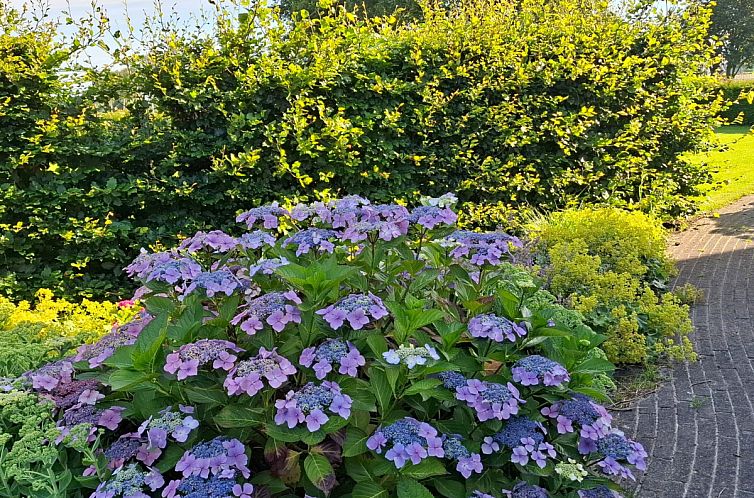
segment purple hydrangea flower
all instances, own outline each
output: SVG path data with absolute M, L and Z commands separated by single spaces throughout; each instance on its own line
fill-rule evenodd
M 622 495 L 608 488 L 607 486 L 602 485 L 595 488 L 590 489 L 586 490 L 579 490 L 578 493 L 579 498 L 622 498 Z
M 516 361 L 512 368 L 512 372 L 513 380 L 525 386 L 542 385 L 550 387 L 557 387 L 570 380 L 570 377 L 567 370 L 560 364 L 547 358 L 537 355 L 532 355 Z
M 459 388 L 466 386 L 466 382 L 467 380 L 465 376 L 457 372 L 453 371 L 440 372 L 435 376 L 442 381 L 445 388 L 455 391 Z
M 549 494 L 546 489 L 539 486 L 530 484 L 523 482 L 519 482 L 510 490 L 503 490 L 503 493 L 509 498 L 549 498 Z
M 427 344 L 421 347 L 417 347 L 412 344 L 405 346 L 401 345 L 398 349 L 392 349 L 383 353 L 383 357 L 387 363 L 394 365 L 405 364 L 409 369 L 413 369 L 416 365 L 425 365 L 428 360 L 439 360 L 440 357 L 435 348 Z
M 510 256 L 512 247 L 522 247 L 522 242 L 517 238 L 501 232 L 491 232 L 481 233 L 462 230 L 458 230 L 445 238 L 441 244 L 447 247 L 451 247 L 450 255 L 454 258 L 461 259 L 467 259 L 472 265 L 481 266 L 488 264 L 495 266 L 500 264 L 504 256 Z
M 309 253 L 313 248 L 320 252 L 324 252 L 333 253 L 335 246 L 330 239 L 337 239 L 339 235 L 336 231 L 327 229 L 315 228 L 309 228 L 298 232 L 283 242 L 283 248 L 292 245 L 296 246 L 296 256 Z
M 122 407 L 112 407 L 105 409 L 99 409 L 91 405 L 77 405 L 62 412 L 63 416 L 57 423 L 60 433 L 56 441 L 57 444 L 70 434 L 72 429 L 77 426 L 84 424 L 90 427 L 89 436 L 87 441 L 94 441 L 97 431 L 97 427 L 103 427 L 113 431 L 117 429 L 122 419 L 122 412 L 126 409 Z
M 90 498 L 112 498 L 116 497 L 133 498 L 149 498 L 149 494 L 145 492 L 148 489 L 154 492 L 164 485 L 164 480 L 159 472 L 155 469 L 143 470 L 136 464 L 130 464 L 115 471 L 108 481 L 99 484 L 95 491 L 90 496 Z
M 243 234 L 238 240 L 238 244 L 245 249 L 258 249 L 266 245 L 267 246 L 272 247 L 276 244 L 277 240 L 274 236 L 267 232 L 262 230 L 255 230 L 255 231 Z
M 605 474 L 617 476 L 623 478 L 635 479 L 631 471 L 620 462 L 630 463 L 640 470 L 646 470 L 646 459 L 648 455 L 640 443 L 632 441 L 626 437 L 621 431 L 614 430 L 609 434 L 601 438 L 597 441 L 596 448 L 596 453 L 600 454 L 604 459 L 596 463 Z
M 249 229 L 252 229 L 258 221 L 262 222 L 264 228 L 269 229 L 277 228 L 279 225 L 279 220 L 289 216 L 288 211 L 279 207 L 278 202 L 271 203 L 272 204 L 251 209 L 237 216 L 236 221 L 240 223 L 245 223 Z
M 475 338 L 484 338 L 501 343 L 507 340 L 511 342 L 516 342 L 517 338 L 526 336 L 527 330 L 523 324 L 517 324 L 509 319 L 492 314 L 481 314 L 472 318 L 468 324 L 468 329 L 471 336 Z
M 264 328 L 265 322 L 277 332 L 281 332 L 288 323 L 301 323 L 300 312 L 296 306 L 302 302 L 295 292 L 291 291 L 284 292 L 272 292 L 252 299 L 244 306 L 244 310 L 233 318 L 231 322 L 234 326 L 240 324 L 240 328 L 249 335 L 253 335 Z
M 52 391 L 61 383 L 68 383 L 72 381 L 73 372 L 74 372 L 71 360 L 61 360 L 50 363 L 24 375 L 31 380 L 33 389 L 41 391 Z
M 107 467 L 112 470 L 122 467 L 125 462 L 136 456 L 141 445 L 141 442 L 138 437 L 135 437 L 129 434 L 120 437 L 107 448 L 103 453 L 107 462 Z
M 530 459 L 541 468 L 545 468 L 547 458 L 553 458 L 557 456 L 553 445 L 545 441 L 546 429 L 542 424 L 525 417 L 512 417 L 505 425 L 502 430 L 491 437 L 485 437 L 482 446 L 482 453 L 489 454 L 499 451 L 501 446 L 507 448 L 512 451 L 511 462 L 526 466 Z
M 237 247 L 239 243 L 238 239 L 227 234 L 220 230 L 215 230 L 208 232 L 198 231 L 194 236 L 183 240 L 179 245 L 179 249 L 187 251 L 189 253 L 195 253 L 205 249 L 209 250 L 210 252 L 225 253 Z
M 409 461 L 416 465 L 426 458 L 432 456 L 441 458 L 445 456 L 442 439 L 438 434 L 437 430 L 430 425 L 410 417 L 406 417 L 386 426 L 378 428 L 368 439 L 366 444 L 367 448 L 379 454 L 385 453 L 385 458 L 393 462 L 396 467 L 400 469 Z
M 481 461 L 481 456 L 475 453 L 471 453 L 462 443 L 462 438 L 458 435 L 442 435 L 442 446 L 444 454 L 444 458 L 457 461 L 456 469 L 463 477 L 468 479 L 474 473 L 480 473 L 484 470 Z
M 579 451 L 583 454 L 587 454 L 596 450 L 596 443 L 598 439 L 611 433 L 611 425 L 612 417 L 605 408 L 596 403 L 587 396 L 575 393 L 571 399 L 557 402 L 548 407 L 544 407 L 540 410 L 542 415 L 556 420 L 558 433 L 564 434 L 576 431 L 574 424 L 580 427 Z
M 124 269 L 129 277 L 137 279 L 144 282 L 157 268 L 170 262 L 182 258 L 176 251 L 167 251 L 154 253 L 150 253 L 142 248 L 139 255 L 134 259 L 132 263 L 125 267 Z
M 378 320 L 388 315 L 388 312 L 380 298 L 370 293 L 368 294 L 351 294 L 343 298 L 336 303 L 318 311 L 316 313 L 322 316 L 332 329 L 338 330 L 347 320 L 352 330 L 359 330 L 374 320 Z
M 264 386 L 263 380 L 266 379 L 271 388 L 278 388 L 286 382 L 288 378 L 296 373 L 296 369 L 290 361 L 277 353 L 275 349 L 269 351 L 262 347 L 259 351 L 258 356 L 239 362 L 237 366 L 230 371 L 224 383 L 224 387 L 230 395 L 238 395 L 245 393 L 250 396 L 256 395 Z
M 465 386 L 456 389 L 456 398 L 467 403 L 467 405 L 475 410 L 478 418 L 482 422 L 493 419 L 506 420 L 518 413 L 519 405 L 525 403 L 516 387 L 510 383 L 506 385 L 474 379 L 468 379 Z
M 251 494 L 254 490 L 253 485 L 249 483 L 245 483 L 241 484 L 237 483 L 237 476 L 235 471 L 226 471 L 222 474 L 216 475 L 210 475 L 205 478 L 200 476 L 194 475 L 178 480 L 171 481 L 164 489 L 161 496 L 164 498 L 228 498 L 232 497 L 243 498 L 251 498 Z
M 454 211 L 448 207 L 443 208 L 435 206 L 420 206 L 413 209 L 408 217 L 409 221 L 428 229 L 432 229 L 439 225 L 452 225 L 456 223 L 458 217 Z
M 300 364 L 306 367 L 313 367 L 316 377 L 321 380 L 333 369 L 332 365 L 339 365 L 338 372 L 343 375 L 348 375 L 355 378 L 358 374 L 357 368 L 365 365 L 365 358 L 352 343 L 344 341 L 340 339 L 328 339 L 317 347 L 311 347 L 303 350 L 299 360 Z
M 288 428 L 293 428 L 302 423 L 306 423 L 307 429 L 311 432 L 315 432 L 330 419 L 325 412 L 327 410 L 345 419 L 350 418 L 352 400 L 349 395 L 343 394 L 337 383 L 324 381 L 320 386 L 310 382 L 297 391 L 290 390 L 284 399 L 277 400 L 275 404 L 277 411 L 275 417 L 275 424 L 280 425 L 287 424 Z
M 178 380 L 183 380 L 191 376 L 197 375 L 199 368 L 211 362 L 214 369 L 232 370 L 233 363 L 237 358 L 234 353 L 239 353 L 244 351 L 231 342 L 215 339 L 203 339 L 192 343 L 186 344 L 167 356 L 164 370 L 169 373 L 177 375 Z
M 207 296 L 211 298 L 218 294 L 224 294 L 229 297 L 237 290 L 246 288 L 250 285 L 248 281 L 243 280 L 227 268 L 221 268 L 213 271 L 202 272 L 190 281 L 183 290 L 183 295 L 187 295 L 199 289 L 204 290 Z
M 258 274 L 271 275 L 275 272 L 276 269 L 285 266 L 289 264 L 289 261 L 285 258 L 275 258 L 267 259 L 263 258 L 258 260 L 256 264 L 249 266 L 249 276 L 253 277 Z
M 104 361 L 111 357 L 119 347 L 134 344 L 144 327 L 153 319 L 146 311 L 142 311 L 130 322 L 124 325 L 118 326 L 114 326 L 112 331 L 108 334 L 100 338 L 97 342 L 80 346 L 77 351 L 74 361 L 87 361 L 89 368 L 96 368 L 102 365 Z
M 167 283 L 172 285 L 176 285 L 180 282 L 186 282 L 196 278 L 202 273 L 202 267 L 197 262 L 190 258 L 185 257 L 181 257 L 173 253 L 157 253 L 152 261 L 148 273 L 142 277 L 143 272 L 134 271 L 134 275 L 138 276 L 142 282 L 150 282 L 154 281 Z M 127 271 L 131 267 L 126 267 Z
M 171 407 L 167 407 L 159 412 L 159 417 L 151 417 L 141 424 L 136 433 L 140 436 L 146 434 L 147 442 L 143 449 L 148 452 L 158 449 L 163 450 L 167 445 L 167 437 L 170 436 L 176 441 L 182 443 L 187 441 L 190 434 L 193 430 L 199 427 L 199 423 L 191 414 L 194 408 L 188 407 L 180 407 L 177 412 Z
M 247 466 L 248 460 L 244 445 L 238 440 L 225 437 L 217 437 L 211 440 L 202 442 L 185 452 L 175 467 L 176 472 L 182 473 L 183 477 L 198 476 L 206 479 L 211 475 L 223 477 L 230 475 L 235 475 L 236 470 L 246 478 L 250 477 L 250 472 Z
M 488 494 L 478 490 L 474 490 L 476 491 L 473 491 L 469 498 L 495 498 L 495 496 Z

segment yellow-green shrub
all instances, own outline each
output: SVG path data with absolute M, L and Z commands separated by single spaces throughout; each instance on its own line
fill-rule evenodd
M 25 300 L 17 304 L 0 296 L 0 376 L 16 376 L 45 362 L 69 353 L 81 344 L 93 342 L 110 331 L 114 323 L 126 323 L 139 308 L 128 303 L 99 302 L 84 300 L 80 303 L 75 303 L 62 299 L 56 299 L 50 290 L 42 289 L 36 293 L 36 300 L 33 304 Z
M 666 254 L 666 236 L 658 220 L 642 213 L 625 211 L 614 208 L 592 208 L 583 210 L 571 210 L 552 215 L 533 228 L 547 262 L 545 269 L 550 291 L 583 315 L 590 326 L 608 337 L 602 346 L 611 361 L 618 363 L 642 363 L 654 356 L 664 356 L 676 359 L 695 359 L 695 354 L 687 336 L 692 330 L 688 307 L 673 294 L 662 292 L 675 267 Z

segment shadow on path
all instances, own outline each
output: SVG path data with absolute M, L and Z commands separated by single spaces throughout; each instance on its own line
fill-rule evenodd
M 700 356 L 699 362 L 676 365 L 672 372 L 672 379 L 652 395 L 638 403 L 633 410 L 617 413 L 619 426 L 643 443 L 650 454 L 649 469 L 638 481 L 635 489 L 637 497 L 692 498 L 754 498 L 754 325 L 754 196 L 749 196 L 720 211 L 719 218 L 702 218 L 689 229 L 673 237 L 670 251 L 678 262 L 680 273 L 674 285 L 694 284 L 705 292 L 704 301 L 691 309 L 695 330 L 691 337 Z

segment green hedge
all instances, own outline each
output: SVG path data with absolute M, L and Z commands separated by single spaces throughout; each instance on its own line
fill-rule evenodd
M 459 195 L 468 225 L 507 224 L 513 215 L 532 206 L 548 209 L 605 201 L 675 216 L 692 210 L 688 197 L 707 173 L 681 159 L 682 153 L 705 146 L 722 103 L 700 70 L 715 60 L 706 34 L 708 11 L 699 10 L 657 21 L 628 22 L 597 2 L 528 0 L 514 3 L 474 2 L 450 11 L 426 6 L 422 20 L 409 25 L 393 19 L 363 20 L 341 9 L 292 23 L 279 23 L 276 12 L 260 7 L 238 21 L 221 21 L 214 37 L 183 31 L 155 30 L 155 38 L 140 50 L 120 52 L 127 71 L 91 75 L 85 94 L 40 88 L 44 130 L 33 140 L 36 123 L 21 142 L 34 150 L 34 167 L 19 167 L 17 158 L 0 160 L 0 289 L 18 296 L 35 287 L 50 287 L 63 294 L 118 295 L 125 283 L 120 268 L 142 248 L 157 243 L 172 244 L 176 236 L 229 221 L 238 210 L 267 201 L 361 194 L 378 202 L 454 191 Z M 30 56 L 34 70 L 23 88 L 37 85 L 48 72 L 44 63 Z M 10 36 L 1 40 L 18 51 L 33 50 Z M 0 102 L 17 90 L 0 82 Z
M 747 92 L 754 92 L 754 80 L 721 81 L 718 85 L 726 100 L 731 103 L 729 107 L 720 113 L 721 117 L 731 124 L 745 125 L 750 126 L 754 125 L 754 102 L 749 102 L 745 95 Z

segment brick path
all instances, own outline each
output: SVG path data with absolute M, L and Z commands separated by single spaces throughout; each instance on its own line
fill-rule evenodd
M 680 273 L 675 286 L 689 282 L 704 290 L 705 300 L 693 308 L 694 333 L 692 339 L 700 356 L 699 362 L 675 366 L 671 380 L 651 396 L 639 402 L 636 410 L 618 413 L 619 423 L 627 433 L 643 443 L 650 455 L 649 470 L 638 480 L 635 496 L 642 498 L 719 498 L 723 497 L 754 498 L 754 324 L 754 196 L 749 196 L 720 211 L 720 218 L 706 218 L 698 221 L 688 230 L 675 236 L 670 249 L 679 264 Z

